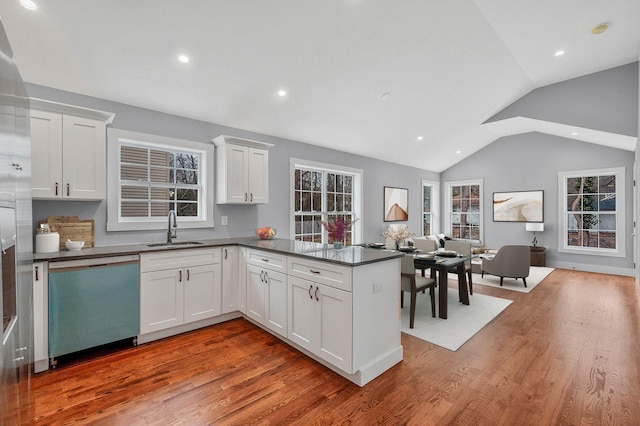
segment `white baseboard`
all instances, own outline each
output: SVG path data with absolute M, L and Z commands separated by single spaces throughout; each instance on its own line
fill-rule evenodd
M 634 272 L 633 268 L 609 267 L 609 266 L 586 264 L 579 264 L 575 263 L 563 262 L 547 261 L 545 266 L 554 268 L 592 272 L 601 273 L 614 275 L 629 276 L 634 277 Z

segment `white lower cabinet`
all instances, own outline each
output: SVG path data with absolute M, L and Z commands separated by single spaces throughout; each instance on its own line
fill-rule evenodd
M 48 275 L 47 268 L 48 264 L 45 262 L 35 262 L 32 269 L 33 279 L 33 283 L 34 341 L 34 371 L 37 373 L 49 369 L 48 348 Z
M 240 310 L 240 297 L 239 264 L 239 248 L 236 246 L 226 246 L 222 248 L 222 298 L 223 300 L 222 313 L 228 313 Z
M 297 344 L 348 373 L 352 373 L 352 329 L 351 325 L 352 307 L 352 293 L 293 276 L 288 276 L 289 298 L 288 338 Z
M 246 315 L 266 327 L 284 337 L 287 337 L 287 293 L 286 256 L 270 252 L 250 249 L 247 251 L 246 302 Z
M 222 267 L 220 259 L 220 248 L 206 249 L 185 250 L 146 254 L 140 255 L 140 268 L 141 272 L 140 287 L 140 331 L 141 335 L 216 316 L 222 314 Z

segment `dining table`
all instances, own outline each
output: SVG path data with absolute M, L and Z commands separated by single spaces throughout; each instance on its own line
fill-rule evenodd
M 470 260 L 465 256 L 448 257 L 435 255 L 436 256 L 427 256 L 418 252 L 406 254 L 414 257 L 414 264 L 416 269 L 420 269 L 424 278 L 426 269 L 431 269 L 431 278 L 436 278 L 437 271 L 438 293 L 438 316 L 443 319 L 447 319 L 448 309 L 448 271 L 455 268 L 458 278 L 458 286 L 459 300 L 462 304 L 469 305 L 469 300 L 468 287 L 465 268 L 465 261 Z

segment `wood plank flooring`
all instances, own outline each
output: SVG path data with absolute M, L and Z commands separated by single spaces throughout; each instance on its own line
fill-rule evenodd
M 34 376 L 33 388 L 36 400 L 37 425 L 246 425 L 257 424 L 284 425 L 375 425 L 640 425 L 640 312 L 636 287 L 633 278 L 563 270 L 556 270 L 529 294 L 475 285 L 474 292 L 511 299 L 515 302 L 455 353 L 403 334 L 404 361 L 361 389 L 243 319 L 116 352 Z

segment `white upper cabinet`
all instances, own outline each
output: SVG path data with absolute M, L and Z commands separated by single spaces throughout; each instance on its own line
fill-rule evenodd
M 106 195 L 106 126 L 112 122 L 114 114 L 45 101 L 31 99 L 32 181 L 32 196 L 36 199 L 103 200 Z
M 261 142 L 222 135 L 212 140 L 216 147 L 216 203 L 221 204 L 268 204 L 269 172 L 269 164 L 268 149 L 274 145 Z

